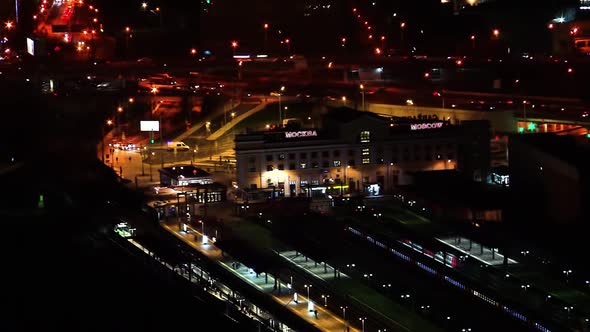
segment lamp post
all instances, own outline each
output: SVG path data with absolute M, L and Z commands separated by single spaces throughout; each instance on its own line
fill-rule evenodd
M 361 320 L 362 326 L 362 330 L 360 331 L 365 332 L 365 322 L 366 318 L 364 317 L 359 318 L 360 322 Z
M 310 289 L 312 286 L 313 285 L 309 285 L 305 284 L 304 286 L 307 290 L 307 301 L 310 302 Z
M 129 56 L 129 40 L 131 29 L 128 25 L 126 28 L 125 26 L 125 37 L 126 49 L 127 56 Z
M 345 322 L 344 330 L 346 331 L 348 326 L 346 318 L 346 308 L 348 307 L 344 306 L 340 306 L 341 310 L 342 309 L 344 324 Z
M 365 96 L 364 85 L 362 84 L 360 84 L 359 89 L 360 87 L 361 92 L 360 90 L 362 96 L 361 111 L 365 111 Z
M 406 23 L 404 22 L 400 22 L 400 49 L 404 50 L 403 49 L 404 45 L 404 30 L 406 26 Z
M 150 178 L 150 182 L 153 182 L 152 169 L 152 162 L 151 164 L 152 156 L 156 155 L 154 154 L 156 153 L 152 151 L 149 158 L 149 162 Z
M 327 303 L 329 296 L 330 295 L 322 295 L 322 297 L 324 300 L 324 305 L 327 309 Z
M 234 40 L 234 41 L 231 42 L 231 46 L 233 50 L 233 55 L 235 58 L 236 53 L 236 49 L 238 46 L 238 42 Z
M 570 269 L 566 270 L 563 270 L 563 272 L 566 276 L 566 283 L 570 282 L 569 281 L 569 276 L 573 271 Z
M 475 49 L 475 42 L 476 38 L 475 35 L 471 35 L 470 37 L 472 45 L 472 49 Z
M 270 24 L 266 23 L 263 25 L 264 31 L 264 39 L 263 48 L 266 52 L 267 49 L 268 37 L 268 31 L 269 25 Z
M 120 115 L 123 111 L 123 107 L 119 106 L 118 105 L 116 112 L 116 131 L 122 138 L 121 131 L 121 126 Z

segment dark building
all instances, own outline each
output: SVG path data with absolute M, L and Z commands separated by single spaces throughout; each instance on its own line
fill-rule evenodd
M 96 6 L 102 10 L 100 17 L 104 21 L 105 33 L 116 38 L 118 56 L 132 57 L 188 55 L 191 48 L 199 46 L 199 35 L 201 8 L 201 2 L 195 0 L 161 1 L 118 1 L 115 6 L 111 1 L 98 0 Z M 131 31 L 128 37 L 125 27 L 130 27 Z
M 289 53 L 303 53 L 307 54 L 332 50 L 341 50 L 341 38 L 347 35 L 351 25 L 348 18 L 352 16 L 346 1 L 324 0 L 300 0 L 296 1 L 266 0 L 240 1 L 220 0 L 203 5 L 203 12 L 200 33 L 203 47 L 208 49 L 217 54 L 231 55 L 231 41 L 238 41 L 237 53 L 247 53 L 266 52 L 276 55 L 285 55 Z
M 587 204 L 589 196 L 590 180 L 590 147 L 584 138 L 579 138 L 572 136 L 558 136 L 551 134 L 541 134 L 537 135 L 514 135 L 510 140 L 509 158 L 510 162 L 510 186 L 512 191 L 513 203 L 510 212 L 511 219 L 516 223 L 571 223 L 582 220 L 588 216 L 590 211 Z

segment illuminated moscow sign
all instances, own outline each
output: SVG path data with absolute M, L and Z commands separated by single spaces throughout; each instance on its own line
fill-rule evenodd
M 311 137 L 317 137 L 318 135 L 316 131 L 314 130 L 310 130 L 308 131 L 301 131 L 285 132 L 285 137 L 288 138 L 292 138 Z
M 435 122 L 433 123 L 425 123 L 415 124 L 411 124 L 410 129 L 412 130 L 416 130 L 433 129 L 442 128 L 443 124 L 443 122 Z

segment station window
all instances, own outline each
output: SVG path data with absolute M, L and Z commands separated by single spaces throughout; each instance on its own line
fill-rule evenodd
M 312 153 L 311 151 L 311 158 L 317 158 L 318 154 L 317 151 L 313 151 Z
M 363 143 L 370 143 L 370 131 L 361 131 L 360 134 L 360 142 Z
M 286 154 L 282 153 L 278 155 L 278 160 L 284 160 L 285 159 L 285 155 Z
M 326 168 L 330 167 L 329 165 L 329 161 L 322 161 L 322 168 Z
M 322 157 L 326 158 L 329 157 L 329 151 L 322 151 Z
M 267 165 L 267 171 L 273 171 L 273 166 L 271 165 Z
M 307 153 L 303 152 L 301 153 L 300 154 L 300 159 L 307 159 Z
M 284 170 L 284 164 L 279 164 L 278 166 L 278 170 Z
M 266 161 L 273 161 L 273 155 L 266 155 Z
M 295 163 L 290 163 L 289 165 L 289 169 L 291 170 L 295 170 L 296 168 L 296 167 Z
M 333 166 L 336 167 L 340 167 L 341 165 L 341 161 L 339 160 L 334 160 L 333 162 Z
M 289 153 L 288 156 L 290 160 L 294 160 L 296 157 L 295 153 Z
M 333 152 L 333 156 L 335 157 L 339 157 L 340 155 L 340 151 L 338 150 L 334 150 Z

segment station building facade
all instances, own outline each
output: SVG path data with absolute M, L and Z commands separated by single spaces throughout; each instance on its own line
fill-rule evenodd
M 416 119 L 383 117 L 375 114 L 347 109 L 336 109 L 323 116 L 321 129 L 316 128 L 259 132 L 237 135 L 235 143 L 237 166 L 237 184 L 240 189 L 253 192 L 266 192 L 268 197 L 294 197 L 299 196 L 316 197 L 322 194 L 339 195 L 358 193 L 371 196 L 393 192 L 397 186 L 411 184 L 413 171 L 460 170 L 467 176 L 478 180 L 485 179 L 489 163 L 490 130 L 488 121 L 466 121 L 456 126 L 446 121 L 430 118 Z

